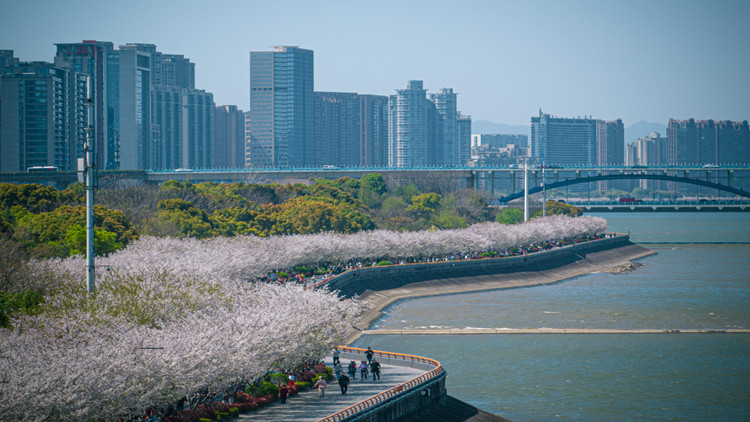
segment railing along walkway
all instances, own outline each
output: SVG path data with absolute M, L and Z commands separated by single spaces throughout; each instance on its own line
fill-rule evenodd
M 277 401 L 272 405 L 241 415 L 239 420 L 264 421 L 272 422 L 281 421 L 323 421 L 328 422 L 341 421 L 359 412 L 365 411 L 431 379 L 438 377 L 444 372 L 440 363 L 431 359 L 415 356 L 379 351 L 375 351 L 374 356 L 381 364 L 381 381 L 373 381 L 371 373 L 366 380 L 359 380 L 359 370 L 349 386 L 347 395 L 342 395 L 339 386 L 334 379 L 329 384 L 325 396 L 320 398 L 317 390 L 309 390 L 290 397 L 284 407 Z M 344 367 L 353 359 L 359 364 L 362 360 L 366 360 L 363 349 L 347 347 L 339 347 L 341 354 L 341 362 Z M 332 366 L 332 356 L 325 359 L 325 365 Z

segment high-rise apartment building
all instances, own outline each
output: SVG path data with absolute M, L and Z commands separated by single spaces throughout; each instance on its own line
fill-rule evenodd
M 560 118 L 545 114 L 540 111 L 540 116 L 531 118 L 530 149 L 530 156 L 547 165 L 581 165 L 586 166 L 605 165 L 624 165 L 624 126 L 620 119 L 609 122 L 588 117 L 578 118 Z
M 215 131 L 213 157 L 214 161 L 213 168 L 245 168 L 245 113 L 234 105 L 216 106 L 215 119 Z
M 588 117 L 580 118 L 560 118 L 545 114 L 540 111 L 540 116 L 531 118 L 530 147 L 530 156 L 547 165 L 585 165 L 592 166 L 597 164 L 596 142 L 597 138 L 597 121 Z
M 154 139 L 152 131 L 151 118 L 151 97 L 153 66 L 153 54 L 157 51 L 154 44 L 127 44 L 119 46 L 118 54 L 119 62 L 119 100 L 114 106 L 119 117 L 116 131 L 118 140 L 119 164 L 119 169 L 151 169 L 154 163 L 153 150 Z
M 28 167 L 43 166 L 54 166 L 61 170 L 75 170 L 77 157 L 83 157 L 83 147 L 86 137 L 85 129 L 87 116 L 86 107 L 86 95 L 87 75 L 68 68 L 61 68 L 45 62 L 20 63 L 1 76 L 0 95 L 2 102 L 0 109 L 0 171 L 25 171 Z
M 670 119 L 667 130 L 668 146 L 668 164 L 673 165 L 695 165 L 712 164 L 716 165 L 742 163 L 750 162 L 750 134 L 747 121 L 739 122 L 689 119 L 685 120 Z
M 359 95 L 359 104 L 360 158 L 360 166 L 365 167 L 386 167 L 388 163 L 388 96 L 364 95 Z
M 360 167 L 360 132 L 359 128 L 360 118 L 359 99 L 357 93 L 321 92 L 315 92 L 315 166 L 331 165 L 349 167 Z
M 152 143 L 151 154 L 152 162 L 148 168 L 155 169 L 175 169 L 182 168 L 197 169 L 213 167 L 213 154 L 215 115 L 215 107 L 212 94 L 201 90 L 183 88 L 175 86 L 163 85 L 153 85 L 152 90 Z
M 449 166 L 454 166 L 458 165 L 459 159 L 458 152 L 459 148 L 458 143 L 458 124 L 457 95 L 449 88 L 442 88 L 436 93 L 430 94 L 430 99 L 434 104 L 440 117 L 438 125 L 441 124 L 442 139 L 436 140 L 434 153 L 435 155 L 434 162 Z
M 449 88 L 442 89 L 428 98 L 422 81 L 414 80 L 408 82 L 406 89 L 399 89 L 389 100 L 389 167 L 457 166 L 466 165 L 470 156 L 470 120 L 468 120 L 469 130 L 466 134 L 467 117 L 461 118 L 457 108 L 456 94 Z
M 250 154 L 249 164 L 253 167 L 307 167 L 315 164 L 315 130 L 314 125 L 315 109 L 313 51 L 290 46 L 276 46 L 273 51 L 250 52 L 250 106 L 251 134 L 249 142 Z
M 457 119 L 457 139 L 454 164 L 456 166 L 466 166 L 471 159 L 471 117 L 463 115 L 459 111 Z
M 78 43 L 64 43 L 56 44 L 57 50 L 54 60 L 54 66 L 68 68 L 87 75 L 91 78 L 94 122 L 93 127 L 93 135 L 95 146 L 95 153 L 96 167 L 100 169 L 109 169 L 116 168 L 115 163 L 114 142 L 109 138 L 107 106 L 110 100 L 108 96 L 108 56 L 113 50 L 113 43 L 89 40 Z

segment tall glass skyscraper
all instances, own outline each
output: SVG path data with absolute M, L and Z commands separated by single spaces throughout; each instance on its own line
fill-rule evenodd
M 251 128 L 250 132 L 248 166 L 257 168 L 270 167 L 286 168 L 311 166 L 315 164 L 315 132 L 314 128 L 315 102 L 313 79 L 313 51 L 290 46 L 276 46 L 272 52 L 250 52 L 250 112 Z

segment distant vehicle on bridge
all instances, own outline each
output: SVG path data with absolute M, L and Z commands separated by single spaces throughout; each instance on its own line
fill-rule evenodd
M 324 165 L 323 168 L 326 169 L 339 169 L 339 167 L 334 165 Z
M 619 198 L 619 203 L 639 203 L 643 202 L 641 199 L 624 197 L 626 198 Z
M 27 173 L 49 172 L 52 172 L 59 171 L 59 168 L 55 166 L 33 166 L 27 168 Z

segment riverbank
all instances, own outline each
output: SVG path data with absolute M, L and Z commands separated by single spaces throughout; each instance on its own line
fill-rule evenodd
M 572 262 L 560 261 L 561 265 L 535 270 L 532 264 L 529 269 L 519 266 L 512 271 L 493 274 L 471 274 L 464 277 L 448 277 L 403 284 L 399 287 L 379 290 L 367 289 L 361 295 L 362 300 L 366 302 L 369 310 L 354 324 L 354 328 L 346 338 L 344 344 L 351 344 L 361 337 L 370 326 L 383 315 L 383 310 L 403 299 L 441 295 L 524 287 L 554 283 L 582 275 L 605 271 L 612 268 L 628 264 L 633 260 L 651 255 L 655 252 L 627 241 L 617 246 L 580 255 L 575 253 L 579 259 Z M 546 251 L 533 254 L 542 259 L 548 255 L 552 261 L 556 251 Z

